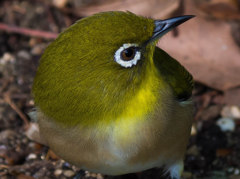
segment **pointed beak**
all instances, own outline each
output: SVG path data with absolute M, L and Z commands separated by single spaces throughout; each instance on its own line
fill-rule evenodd
M 154 21 L 155 27 L 153 34 L 153 35 L 149 41 L 150 42 L 156 41 L 158 39 L 171 30 L 175 27 L 177 27 L 179 25 L 192 18 L 196 16 L 190 15 L 186 15 L 184 16 L 176 17 L 164 20 L 156 20 Z

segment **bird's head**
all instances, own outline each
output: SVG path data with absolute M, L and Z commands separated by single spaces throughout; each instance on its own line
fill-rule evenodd
M 46 50 L 41 59 L 39 68 L 34 83 L 33 92 L 37 106 L 48 116 L 56 120 L 64 123 L 73 124 L 83 121 L 87 123 L 92 120 L 97 121 L 101 118 L 114 118 L 124 111 L 130 105 L 129 101 L 139 92 L 148 77 L 154 70 L 153 56 L 156 44 L 159 38 L 174 27 L 193 17 L 191 16 L 184 16 L 163 20 L 154 20 L 150 18 L 141 17 L 129 12 L 104 12 L 82 19 L 63 32 L 59 36 Z

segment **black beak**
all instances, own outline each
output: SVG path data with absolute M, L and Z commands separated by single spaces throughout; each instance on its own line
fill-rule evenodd
M 158 39 L 165 34 L 171 30 L 175 27 L 194 17 L 196 16 L 190 15 L 186 15 L 184 16 L 183 16 L 171 18 L 164 20 L 155 20 L 154 25 L 155 23 L 155 27 L 152 38 L 148 41 L 152 42 Z

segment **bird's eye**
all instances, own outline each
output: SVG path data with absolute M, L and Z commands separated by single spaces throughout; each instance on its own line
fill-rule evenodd
M 128 47 L 130 48 L 125 49 L 121 52 L 121 56 L 122 60 L 127 61 L 132 60 L 134 57 L 136 52 L 136 48 L 132 47 Z
M 131 67 L 137 64 L 138 60 L 140 60 L 141 56 L 141 51 L 140 53 L 139 48 L 137 44 L 123 44 L 123 46 L 118 49 L 115 53 L 114 57 L 116 62 L 122 66 L 126 68 Z

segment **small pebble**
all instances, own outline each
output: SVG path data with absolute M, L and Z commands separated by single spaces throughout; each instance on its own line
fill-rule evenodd
M 1 132 L 0 133 L 0 141 L 2 141 L 6 139 L 8 139 L 13 136 L 17 134 L 12 130 L 8 129 L 7 129 Z
M 228 131 L 231 132 L 235 130 L 235 123 L 233 119 L 229 118 L 221 118 L 217 120 L 216 124 L 220 127 L 221 131 L 226 132 Z
M 86 178 L 90 177 L 90 175 L 89 171 L 85 171 L 85 177 L 88 177 Z
M 191 136 L 193 136 L 197 134 L 197 130 L 195 126 L 193 125 L 192 124 L 191 132 Z
M 38 44 L 36 45 L 32 48 L 31 53 L 33 55 L 41 55 L 46 47 L 44 44 Z
M 7 63 L 8 62 L 13 62 L 15 59 L 13 55 L 7 52 L 6 51 L 0 59 L 0 64 L 4 64 L 3 65 Z
M 234 171 L 234 175 L 239 175 L 240 174 L 240 170 L 239 169 L 235 169 Z
M 66 170 L 63 172 L 64 176 L 68 177 L 72 177 L 76 174 L 71 170 Z
M 56 176 L 60 176 L 61 175 L 63 171 L 60 169 L 56 169 L 54 172 L 55 177 Z
M 28 104 L 32 106 L 34 106 L 34 99 L 33 101 L 32 99 L 28 101 Z
M 32 153 L 27 156 L 27 160 L 30 160 L 38 158 L 37 157 L 37 155 L 33 153 Z
M 232 118 L 236 119 L 240 119 L 240 108 L 236 106 L 226 106 L 222 109 L 221 113 L 222 117 Z
M 44 8 L 40 6 L 37 6 L 35 12 L 38 14 L 43 14 L 44 12 Z
M 3 150 L 7 150 L 7 147 L 4 145 L 0 145 L 0 151 Z
M 197 146 L 195 145 L 191 146 L 187 151 L 188 156 L 189 155 L 198 156 L 199 154 L 199 150 Z
M 95 173 L 91 173 L 90 176 L 94 178 L 98 177 L 97 176 L 97 174 Z
M 37 38 L 32 37 L 29 42 L 29 46 L 32 47 L 34 47 L 38 42 Z
M 61 8 L 60 9 L 65 7 L 68 1 L 69 0 L 53 0 L 53 2 L 54 6 L 59 7 L 57 8 Z
M 71 167 L 71 166 L 68 162 L 64 162 L 62 165 L 63 169 L 70 169 Z
M 98 173 L 97 175 L 97 179 L 103 179 L 103 178 L 102 174 Z
M 26 60 L 30 60 L 31 59 L 31 55 L 26 51 L 24 50 L 22 50 L 18 52 L 17 55 L 18 57 Z

